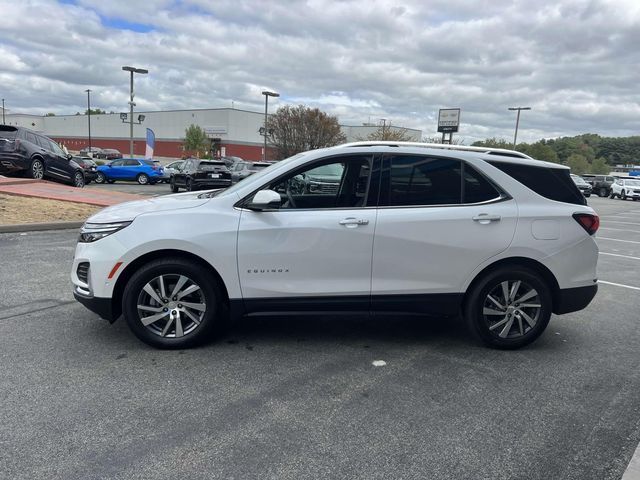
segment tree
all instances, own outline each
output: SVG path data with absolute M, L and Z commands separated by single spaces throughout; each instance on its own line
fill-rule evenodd
M 536 159 L 550 162 L 559 163 L 558 157 L 555 151 L 550 146 L 546 144 L 541 141 L 529 145 L 525 143 L 517 145 L 517 150 L 530 156 Z
M 195 152 L 198 157 L 205 154 L 210 145 L 210 141 L 204 131 L 199 125 L 191 124 L 185 131 L 185 137 L 183 141 L 183 147 L 185 151 Z
M 86 115 L 90 113 L 92 115 L 102 114 L 106 114 L 107 112 L 104 110 L 99 109 L 101 108 L 96 108 L 94 109 L 89 109 L 85 110 L 84 114 Z
M 45 116 L 50 117 L 56 116 L 56 114 L 52 112 L 47 113 Z
M 575 174 L 580 175 L 586 173 L 590 170 L 590 165 L 584 156 L 579 154 L 572 154 L 567 160 L 566 164 L 571 168 L 571 172 Z
M 607 174 L 610 172 L 610 168 L 606 162 L 605 158 L 600 157 L 592 161 L 590 173 L 597 174 Z
M 473 142 L 471 146 L 508 149 L 513 149 L 513 143 L 503 139 L 499 139 L 495 137 L 491 138 L 488 138 L 482 141 Z
M 423 137 L 422 140 L 423 143 L 442 144 L 442 137 L 434 136 L 436 137 Z M 453 137 L 451 144 L 454 145 L 464 145 L 464 138 L 458 137 L 454 138 Z
M 358 138 L 358 140 L 377 141 L 412 141 L 413 137 L 408 133 L 406 129 L 399 127 L 393 127 L 390 122 L 387 126 L 387 124 L 380 125 L 377 130 L 371 133 L 364 139 Z
M 267 122 L 268 142 L 276 148 L 278 158 L 285 158 L 307 150 L 329 147 L 345 142 L 346 138 L 341 129 L 336 116 L 329 115 L 316 108 L 312 108 L 301 105 L 296 106 L 286 106 L 279 108 L 277 112 L 270 117 Z

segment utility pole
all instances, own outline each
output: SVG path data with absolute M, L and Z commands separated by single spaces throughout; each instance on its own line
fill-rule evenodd
M 2 98 L 2 124 L 5 125 L 5 100 L 6 99 Z
M 274 97 L 278 97 L 281 95 L 275 92 L 269 91 L 263 91 L 262 94 L 265 95 L 265 103 L 264 126 L 264 142 L 262 160 L 263 162 L 266 161 L 267 145 L 267 138 L 268 132 L 267 128 L 268 108 L 268 100 L 269 96 Z
M 91 89 L 84 90 L 87 94 L 87 105 L 88 127 L 88 135 L 89 157 L 93 157 L 92 147 L 91 140 L 91 118 L 90 95 Z
M 130 99 L 129 103 L 130 107 L 129 117 L 130 129 L 130 158 L 133 158 L 134 145 L 133 138 L 133 126 L 134 122 L 133 117 L 133 109 L 135 105 L 134 100 L 134 73 L 143 74 L 147 74 L 149 70 L 128 66 L 123 66 L 122 70 L 130 72 Z
M 516 147 L 517 137 L 519 125 L 520 112 L 523 110 L 531 110 L 531 107 L 509 107 L 508 110 L 513 111 L 517 111 L 517 117 L 514 137 L 513 146 L 514 151 Z

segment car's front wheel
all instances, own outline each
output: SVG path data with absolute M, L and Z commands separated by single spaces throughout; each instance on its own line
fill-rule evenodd
M 550 289 L 538 273 L 522 267 L 503 267 L 490 272 L 475 282 L 467 296 L 465 304 L 465 320 L 472 335 L 488 346 L 501 349 L 516 349 L 529 344 L 538 338 L 547 327 L 552 311 L 552 297 Z
M 102 184 L 106 182 L 106 178 L 104 174 L 102 172 L 98 172 L 95 179 L 95 182 L 99 184 Z
M 132 332 L 143 342 L 158 348 L 186 348 L 202 343 L 210 338 L 216 329 L 224 325 L 226 313 L 222 296 L 216 282 L 206 268 L 193 262 L 179 258 L 167 258 L 150 262 L 137 271 L 127 283 L 122 302 L 124 316 Z
M 620 196 L 621 199 L 623 200 L 627 200 L 626 192 L 623 190 L 622 189 Z
M 77 188 L 82 188 L 85 186 L 85 182 L 84 175 L 81 171 L 76 171 L 74 175 L 73 182 L 73 186 Z
M 179 192 L 179 187 L 175 184 L 175 180 L 172 178 L 170 182 L 170 187 L 172 192 L 175 193 Z

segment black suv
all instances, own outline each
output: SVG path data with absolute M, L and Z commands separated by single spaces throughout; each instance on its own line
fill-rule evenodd
M 178 192 L 180 188 L 186 188 L 187 191 L 210 188 L 209 189 L 229 187 L 231 184 L 231 174 L 226 166 L 224 161 L 202 160 L 192 158 L 186 160 L 182 168 L 176 173 L 171 176 L 170 183 L 172 192 Z
M 53 180 L 66 182 L 80 188 L 85 186 L 85 178 L 83 168 L 60 148 L 53 140 L 25 128 L 5 125 L 0 125 L 0 174 L 17 175 L 26 175 L 35 179 L 42 179 L 47 176 Z

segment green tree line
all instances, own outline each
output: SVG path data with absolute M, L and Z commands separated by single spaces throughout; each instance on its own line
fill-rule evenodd
M 521 143 L 517 145 L 516 149 L 536 159 L 565 164 L 571 167 L 573 173 L 579 174 L 586 173 L 606 174 L 610 172 L 612 166 L 619 164 L 640 164 L 640 136 L 624 137 L 605 137 L 595 134 L 583 134 L 577 136 L 552 139 L 543 139 L 533 143 Z M 474 142 L 472 146 L 484 146 L 511 149 L 513 144 L 505 139 L 489 138 L 482 141 Z

